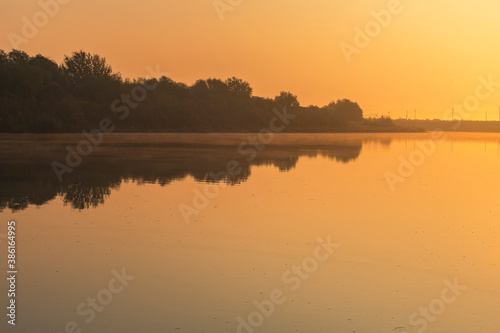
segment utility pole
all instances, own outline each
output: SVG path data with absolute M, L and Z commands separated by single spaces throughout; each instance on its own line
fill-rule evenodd
M 408 120 L 408 109 L 406 112 L 406 120 Z M 499 113 L 500 111 L 500 106 L 499 108 Z
M 415 109 L 414 113 L 415 111 L 415 121 L 417 118 L 417 110 Z

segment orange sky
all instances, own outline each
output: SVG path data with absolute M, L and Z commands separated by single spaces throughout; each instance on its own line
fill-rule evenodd
M 159 65 L 172 79 L 191 84 L 198 78 L 238 76 L 250 82 L 256 95 L 272 97 L 284 89 L 296 93 L 303 105 L 323 105 L 337 98 L 349 98 L 358 102 L 367 115 L 391 113 L 392 117 L 406 116 L 406 110 L 418 109 L 418 118 L 431 117 L 442 118 L 445 110 L 473 95 L 479 83 L 478 77 L 492 75 L 500 81 L 500 46 L 498 42 L 500 2 L 492 0 L 477 2 L 461 0 L 402 0 L 390 23 L 373 36 L 369 45 L 353 56 L 351 63 L 347 62 L 340 48 L 342 42 L 354 45 L 355 27 L 363 28 L 374 20 L 371 11 L 386 10 L 393 0 L 358 0 L 354 1 L 324 0 L 309 1 L 289 0 L 220 0 L 219 3 L 241 3 L 223 14 L 222 21 L 214 7 L 214 0 L 148 0 L 139 2 L 127 0 L 64 0 L 56 14 L 40 27 L 36 35 L 17 47 L 31 54 L 41 53 L 60 63 L 65 54 L 81 49 L 105 56 L 115 69 L 127 77 L 147 76 L 146 67 Z M 0 3 L 0 48 L 8 51 L 13 47 L 7 35 L 14 33 L 22 36 L 23 16 L 32 22 L 34 15 L 42 9 L 37 0 L 7 0 Z M 495 92 L 472 113 L 470 119 L 484 119 L 486 111 L 494 121 L 499 117 L 500 94 Z M 57 0 L 40 0 L 49 3 Z

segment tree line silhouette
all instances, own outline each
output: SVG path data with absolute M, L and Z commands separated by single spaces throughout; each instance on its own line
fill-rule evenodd
M 22 51 L 14 50 L 8 53 L 0 49 L 0 132 L 19 132 L 44 133 L 80 132 L 84 129 L 95 128 L 101 119 L 116 117 L 110 110 L 112 102 L 124 94 L 130 94 L 131 90 L 139 85 L 154 86 L 145 99 L 130 111 L 129 116 L 116 127 L 118 132 L 256 132 L 268 126 L 273 115 L 272 110 L 286 108 L 297 117 L 284 131 L 291 132 L 308 132 L 365 131 L 394 127 L 390 121 L 363 120 L 363 111 L 358 104 L 346 99 L 336 101 L 322 107 L 314 106 L 301 106 L 297 97 L 289 92 L 282 92 L 274 98 L 266 98 L 253 95 L 253 90 L 249 83 L 238 78 L 198 80 L 191 86 L 173 80 L 165 76 L 154 78 L 123 79 L 119 73 L 115 73 L 104 57 L 82 51 L 74 52 L 59 65 L 51 59 L 41 55 L 31 56 Z

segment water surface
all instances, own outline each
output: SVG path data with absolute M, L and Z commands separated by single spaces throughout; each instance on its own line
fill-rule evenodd
M 419 309 L 440 306 L 447 280 L 467 287 L 427 321 L 427 332 L 497 332 L 500 326 L 499 247 L 500 135 L 484 134 L 450 133 L 444 142 L 433 142 L 430 134 L 283 134 L 249 152 L 248 134 L 214 135 L 111 135 L 59 183 L 50 163 L 66 159 L 66 144 L 76 148 L 80 135 L 0 135 L 1 162 L 0 221 L 17 220 L 18 237 L 18 332 L 64 332 L 66 323 L 74 321 L 83 332 L 350 332 L 366 333 L 393 332 L 416 332 L 424 326 Z M 91 318 L 77 314 L 76 308 L 109 287 L 115 269 L 135 277 Z M 297 283 L 291 283 L 289 271 L 314 257 L 315 250 L 329 238 L 341 245 Z M 402 162 L 422 151 L 423 144 L 437 145 L 402 182 L 397 183 L 392 190 L 386 180 L 387 171 L 397 175 Z M 282 302 L 255 327 L 242 328 L 240 318 L 247 322 L 258 309 L 253 302 L 264 303 L 275 289 L 282 291 Z M 238 166 L 238 172 L 228 173 L 224 179 L 214 179 L 211 174 L 227 170 L 228 163 Z M 200 198 L 200 193 L 209 193 L 209 198 Z M 0 268 L 7 271 L 3 259 Z

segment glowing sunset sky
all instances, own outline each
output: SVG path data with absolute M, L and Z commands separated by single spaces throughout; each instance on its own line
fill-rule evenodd
M 146 67 L 159 65 L 172 79 L 190 84 L 200 78 L 237 76 L 250 82 L 256 95 L 274 97 L 283 89 L 297 94 L 302 105 L 314 104 L 321 106 L 339 98 L 348 98 L 358 102 L 367 115 L 391 113 L 393 117 L 405 116 L 407 110 L 418 109 L 418 117 L 442 117 L 445 110 L 473 95 L 480 76 L 487 77 L 491 74 L 500 82 L 500 45 L 498 37 L 500 30 L 500 2 L 492 0 L 476 1 L 456 0 L 401 0 L 401 13 L 393 16 L 391 22 L 348 64 L 340 48 L 342 42 L 353 44 L 356 26 L 362 28 L 372 20 L 371 12 L 386 9 L 390 0 L 361 0 L 351 1 L 329 0 L 244 0 L 231 11 L 226 12 L 222 22 L 214 8 L 213 0 L 151 0 L 141 1 L 119 0 L 70 0 L 29 42 L 18 47 L 32 55 L 41 53 L 60 63 L 64 55 L 80 49 L 104 56 L 125 77 L 147 76 Z M 12 46 L 7 36 L 11 32 L 21 35 L 22 17 L 32 18 L 41 8 L 36 0 L 4 0 L 0 6 L 0 48 L 10 52 Z M 484 119 L 487 110 L 491 119 L 498 119 L 500 102 L 500 90 L 483 103 L 470 119 Z

